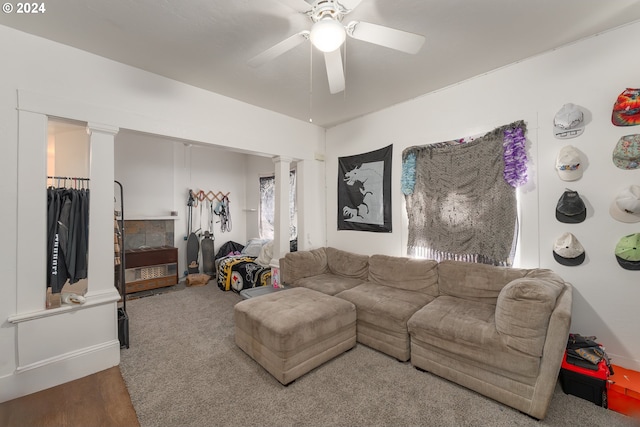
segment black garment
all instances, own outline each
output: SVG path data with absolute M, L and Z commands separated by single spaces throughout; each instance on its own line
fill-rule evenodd
M 61 220 L 64 215 L 65 210 L 64 205 L 63 189 L 51 189 L 52 193 L 52 202 L 49 207 L 48 218 L 51 222 L 48 228 L 50 234 L 46 239 L 51 243 L 48 252 L 50 254 L 49 263 L 49 280 L 47 286 L 52 288 L 52 293 L 60 293 L 64 285 L 68 279 L 68 274 L 64 252 L 65 252 L 66 236 L 67 235 L 66 226 Z
M 87 258 L 88 248 L 88 237 L 89 215 L 89 190 L 81 189 L 78 195 L 79 199 L 78 208 L 79 210 L 77 223 L 77 234 L 75 237 L 77 244 L 76 261 L 74 278 L 72 283 L 74 283 L 81 279 L 87 278 L 88 268 L 88 262 Z
M 57 236 L 59 213 L 60 215 L 60 192 L 55 188 L 50 187 L 47 191 L 48 202 L 47 207 L 47 287 L 57 288 L 58 277 L 58 267 L 59 259 L 58 255 L 59 247 L 59 240 Z M 54 258 L 54 246 L 56 251 Z M 54 285 L 54 280 L 56 284 Z

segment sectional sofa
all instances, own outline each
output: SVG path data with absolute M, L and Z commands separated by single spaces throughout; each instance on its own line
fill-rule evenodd
M 288 286 L 307 288 L 351 302 L 356 306 L 356 341 L 404 362 L 408 361 L 417 368 L 438 375 L 510 406 L 538 419 L 545 417 L 555 387 L 569 332 L 571 319 L 572 287 L 552 271 L 544 269 L 520 269 L 454 261 L 437 261 L 380 255 L 366 256 L 328 247 L 289 253 L 280 260 L 281 282 Z

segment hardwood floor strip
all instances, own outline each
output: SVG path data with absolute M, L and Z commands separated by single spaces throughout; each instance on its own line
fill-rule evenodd
M 0 426 L 65 427 L 91 426 L 102 427 L 136 427 L 140 426 L 127 389 L 121 374 L 120 369 L 116 366 L 89 376 L 45 390 L 0 404 Z

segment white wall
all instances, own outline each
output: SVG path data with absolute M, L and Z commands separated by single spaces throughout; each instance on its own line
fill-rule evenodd
M 173 210 L 177 210 L 174 199 L 174 141 L 166 138 L 124 130 L 121 130 L 115 138 L 115 169 L 114 176 L 123 186 L 123 195 L 126 220 L 135 219 L 170 217 Z M 184 211 L 180 211 L 182 215 L 184 218 Z
M 54 176 L 77 177 L 89 177 L 89 137 L 84 126 L 78 126 L 78 130 L 72 130 L 56 134 L 54 138 L 55 159 L 52 173 Z
M 516 64 L 328 130 L 327 135 L 327 239 L 329 245 L 366 254 L 379 253 L 401 256 L 406 253 L 407 218 L 400 188 L 401 152 L 411 145 L 422 145 L 475 134 L 521 119 L 527 121 L 528 131 L 531 181 L 521 193 L 522 215 L 521 257 L 517 265 L 528 267 L 537 266 L 553 269 L 574 285 L 572 332 L 596 336 L 605 346 L 614 363 L 640 370 L 640 336 L 637 331 L 640 324 L 640 273 L 621 269 L 616 263 L 613 252 L 619 237 L 640 231 L 640 224 L 626 224 L 615 221 L 608 214 L 609 205 L 620 188 L 633 183 L 640 184 L 640 170 L 624 171 L 616 168 L 611 161 L 611 153 L 620 136 L 640 132 L 640 127 L 624 128 L 612 126 L 610 119 L 612 106 L 618 94 L 626 87 L 639 87 L 640 56 L 632 54 L 620 40 L 640 40 L 640 23 L 636 23 Z M 337 231 L 337 157 L 357 154 L 382 147 L 394 143 L 394 156 L 392 170 L 393 232 L 389 234 Z M 587 108 L 589 122 L 583 135 L 575 139 L 560 141 L 552 135 L 553 116 L 568 101 Z M 587 167 L 582 179 L 569 183 L 559 179 L 554 169 L 557 153 L 564 144 L 573 144 L 587 156 Z M 563 224 L 554 219 L 555 205 L 566 187 L 579 191 L 588 205 L 588 219 L 580 224 Z M 583 265 L 575 267 L 560 266 L 552 257 L 552 243 L 564 231 L 573 232 L 585 248 L 588 255 Z
M 0 267 L 3 272 L 3 296 L 0 303 L 0 402 L 83 376 L 118 363 L 118 353 L 113 357 L 113 335 L 117 335 L 115 305 L 110 302 L 111 293 L 103 298 L 89 289 L 89 296 L 96 301 L 96 310 L 85 310 L 81 316 L 73 312 L 43 314 L 45 284 L 30 277 L 44 277 L 45 261 L 45 201 L 30 203 L 38 189 L 46 187 L 46 116 L 52 116 L 88 123 L 93 126 L 96 143 L 92 148 L 92 176 L 96 162 L 101 165 L 98 180 L 92 179 L 92 190 L 113 191 L 113 135 L 121 128 L 250 153 L 263 153 L 269 156 L 285 155 L 297 159 L 312 159 L 324 146 L 324 129 L 108 60 L 79 50 L 0 26 L 0 55 L 3 64 L 0 82 L 0 134 L 4 142 L 0 165 L 2 180 L 0 196 L 6 205 L 15 207 L 1 210 L 0 219 L 6 226 L 0 253 Z M 73 322 L 81 318 L 83 324 L 110 325 L 96 336 L 99 342 L 74 341 L 70 338 L 55 346 L 55 355 L 30 344 L 56 338 L 44 328 L 30 327 L 41 322 L 54 322 L 59 330 L 73 330 Z M 105 247 L 92 249 L 93 254 L 112 253 L 101 260 L 102 265 L 113 261 L 113 198 L 107 197 L 104 212 L 92 220 L 92 227 L 101 230 L 99 238 L 89 240 Z M 34 228 L 23 226 L 27 221 L 39 226 Z M 109 274 L 104 274 L 102 286 L 109 281 Z M 33 173 L 22 166 L 33 164 Z M 26 136 L 29 146 L 19 144 Z M 109 240 L 102 232 L 111 229 Z M 28 153 L 33 158 L 28 162 L 23 161 Z M 101 350 L 108 350 L 109 355 L 102 355 Z M 23 363 L 30 364 L 26 372 Z

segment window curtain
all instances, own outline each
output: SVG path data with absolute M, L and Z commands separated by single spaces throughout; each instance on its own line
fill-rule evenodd
M 526 125 L 522 120 L 497 128 L 482 136 L 407 148 L 403 152 L 402 188 L 405 198 L 409 225 L 407 251 L 409 255 L 438 260 L 448 259 L 508 266 L 512 264 L 517 236 L 517 214 L 516 187 L 527 181 L 525 139 Z
M 274 239 L 274 233 L 275 199 L 275 176 L 267 176 L 265 177 L 260 177 L 260 193 L 259 216 L 259 232 L 260 238 L 267 239 Z M 297 217 L 296 194 L 296 174 L 294 169 L 289 174 L 289 194 L 290 240 L 297 240 Z

